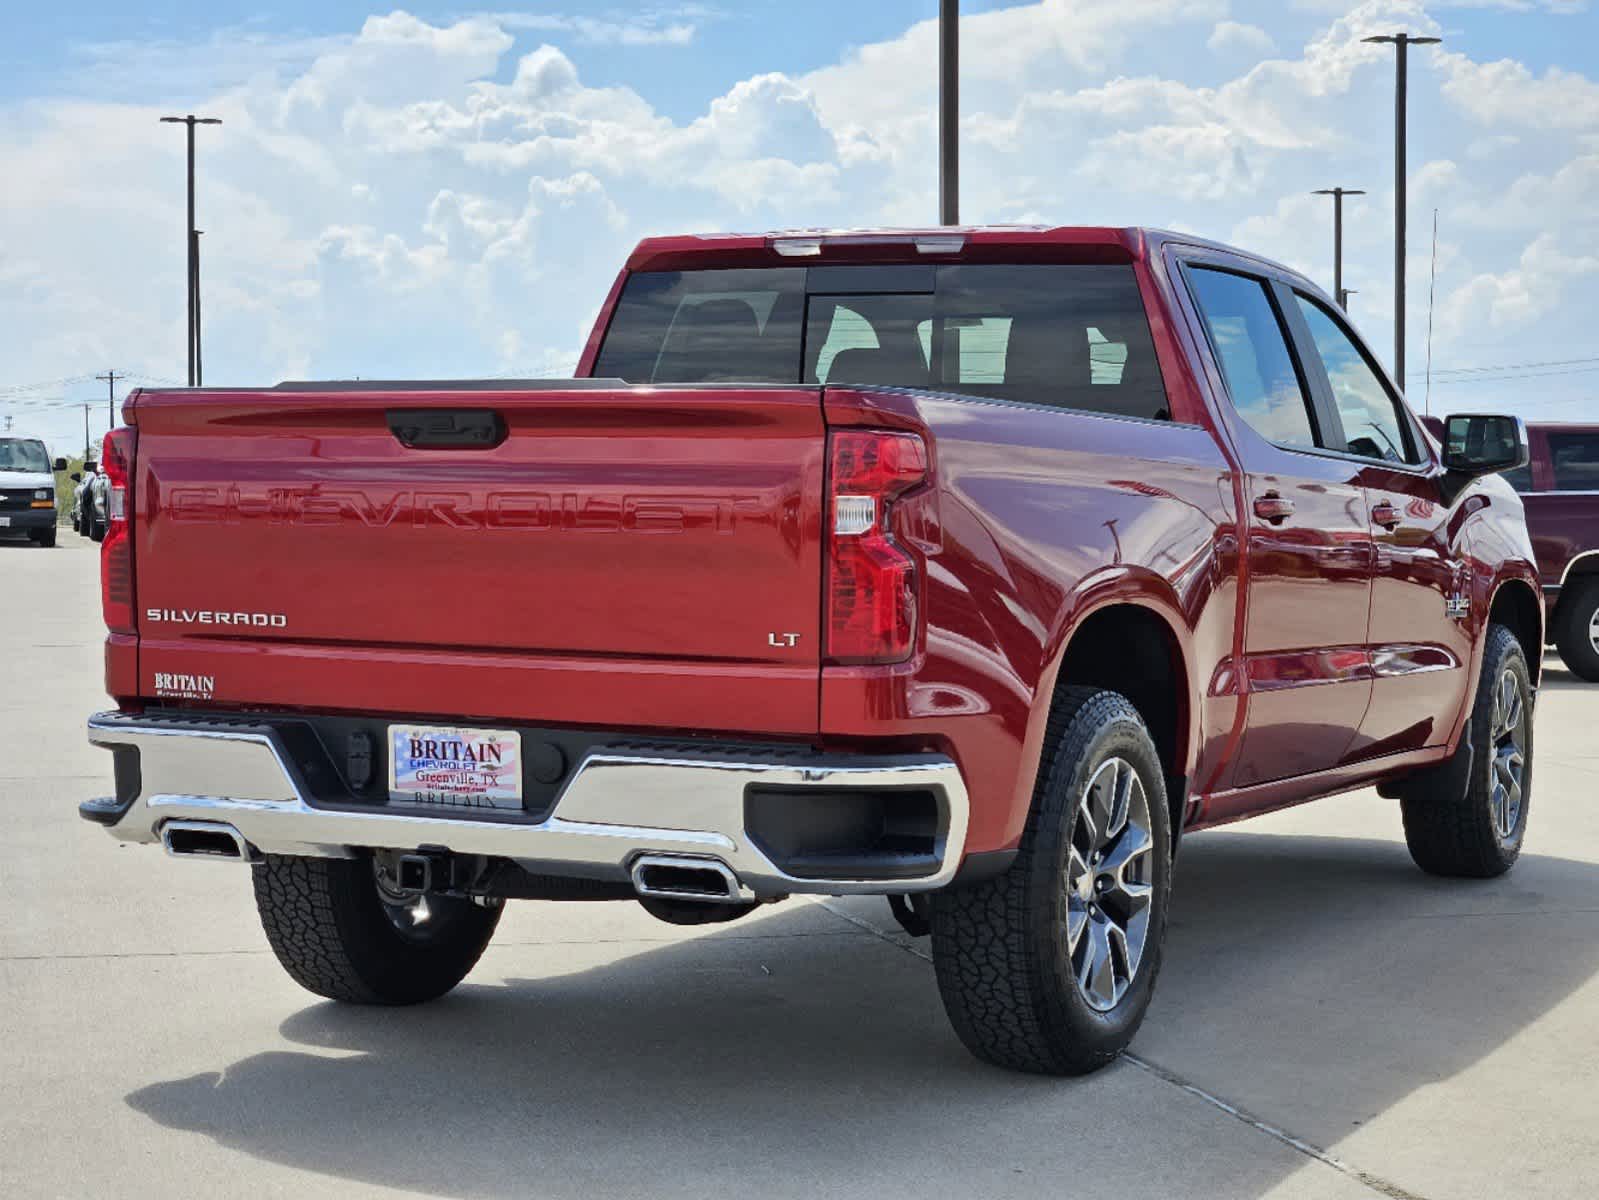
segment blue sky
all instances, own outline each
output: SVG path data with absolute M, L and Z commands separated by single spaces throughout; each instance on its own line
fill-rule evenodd
M 0 29 L 0 289 L 0 416 L 69 447 L 82 438 L 82 412 L 61 405 L 105 394 L 90 376 L 111 366 L 148 381 L 182 375 L 182 134 L 155 122 L 163 112 L 205 109 L 227 122 L 201 134 L 208 382 L 252 384 L 288 377 L 549 374 L 570 370 L 587 323 L 627 250 L 641 235 L 685 230 L 924 222 L 934 218 L 932 0 L 621 4 L 431 5 L 110 2 L 33 6 Z M 1599 204 L 1599 15 L 1586 0 L 1278 0 L 965 0 L 963 215 L 974 221 L 1152 224 L 1196 231 L 1273 255 L 1327 280 L 1330 216 L 1308 190 L 1337 183 L 1371 191 L 1351 206 L 1347 266 L 1355 319 L 1386 359 L 1391 341 L 1391 53 L 1359 45 L 1364 33 L 1401 28 L 1444 35 L 1441 52 L 1417 51 L 1412 67 L 1410 369 L 1424 366 L 1431 210 L 1441 213 L 1433 407 L 1501 407 L 1536 416 L 1599 419 Z M 1521 362 L 1563 365 L 1469 373 Z

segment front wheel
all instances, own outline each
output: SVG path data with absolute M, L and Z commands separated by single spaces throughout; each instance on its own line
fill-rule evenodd
M 931 896 L 932 950 L 941 996 L 957 1035 L 978 1058 L 1016 1070 L 1057 1075 L 1082 1074 L 1108 1064 L 1129 1044 L 1148 1008 L 1160 962 L 1169 899 L 1171 838 L 1164 777 L 1157 751 L 1137 710 L 1114 691 L 1064 688 L 1050 717 L 1032 810 L 1013 866 L 1000 877 Z
M 308 991 L 331 999 L 358 1004 L 405 1005 L 430 1001 L 452 990 L 475 965 L 497 927 L 502 905 L 485 907 L 467 899 L 430 895 L 407 897 L 394 890 L 372 856 L 362 855 L 349 859 L 320 859 L 268 855 L 252 869 L 258 912 L 271 949 L 290 976 Z
M 1559 604 L 1555 632 L 1556 645 L 1563 663 L 1576 675 L 1589 682 L 1599 682 L 1599 579 L 1591 579 L 1575 584 L 1563 595 Z
M 1415 863 L 1430 874 L 1488 879 L 1508 871 L 1519 855 L 1526 828 L 1532 781 L 1533 696 L 1530 671 L 1521 645 L 1509 629 L 1496 624 L 1489 627 L 1475 702 L 1458 752 L 1445 763 L 1403 782 L 1399 789 L 1406 842 Z

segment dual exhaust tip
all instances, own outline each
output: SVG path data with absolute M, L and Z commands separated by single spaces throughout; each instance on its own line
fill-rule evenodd
M 747 902 L 752 898 L 730 868 L 718 860 L 685 856 L 646 854 L 633 860 L 630 875 L 638 896 L 658 899 L 738 904 Z
M 243 836 L 231 825 L 220 822 L 173 820 L 161 825 L 161 841 L 167 853 L 173 857 L 237 861 L 247 863 L 253 862 L 257 856 Z
M 731 869 L 719 860 L 676 855 L 646 854 L 635 858 L 629 871 L 637 895 L 656 899 L 731 904 L 746 903 L 752 898 Z M 161 826 L 161 841 L 167 853 L 174 857 L 251 863 L 258 856 L 240 832 L 229 823 L 173 819 Z M 399 885 L 405 891 L 419 893 L 430 889 L 434 873 L 432 856 L 415 854 L 401 856 Z

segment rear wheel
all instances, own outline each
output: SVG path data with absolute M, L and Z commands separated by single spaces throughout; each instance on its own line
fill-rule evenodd
M 1555 634 L 1556 644 L 1562 661 L 1575 674 L 1586 681 L 1599 682 L 1599 577 L 1576 583 L 1563 594 L 1559 603 Z
M 1399 788 L 1406 841 L 1413 859 L 1423 870 L 1436 875 L 1487 878 L 1505 873 L 1518 858 L 1525 833 L 1532 782 L 1533 726 L 1531 676 L 1521 644 L 1506 627 L 1490 625 L 1474 706 L 1459 750 L 1449 762 L 1404 781 Z
M 1050 719 L 1034 803 L 1014 865 L 1000 877 L 932 895 L 931 945 L 942 998 L 956 1032 L 975 1056 L 1012 1069 L 1049 1074 L 1083 1074 L 1111 1062 L 1130 1041 L 1144 1017 L 1159 968 L 1169 893 L 1171 840 L 1164 778 L 1157 752 L 1138 711 L 1118 693 L 1088 688 L 1063 689 Z
M 369 855 L 347 859 L 318 859 L 269 855 L 252 869 L 257 907 L 270 946 L 288 974 L 309 991 L 336 1000 L 360 1004 L 407 1005 L 434 999 L 452 990 L 474 966 L 497 927 L 502 905 L 485 907 L 467 899 L 429 895 L 408 897 L 394 888 Z

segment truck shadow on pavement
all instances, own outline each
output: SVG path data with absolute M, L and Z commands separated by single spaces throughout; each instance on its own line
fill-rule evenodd
M 983 1195 L 1037 1195 L 1090 1171 L 1095 1193 L 1260 1196 L 1310 1160 L 1127 1062 L 1082 1081 L 1013 1076 L 972 1061 L 946 1027 L 929 964 L 813 905 L 791 905 L 702 936 L 619 957 L 616 944 L 561 948 L 572 973 L 465 985 L 444 1001 L 418 1010 L 361 1010 L 314 1002 L 283 1021 L 281 1034 L 304 1050 L 263 1052 L 215 1071 L 141 1088 L 126 1101 L 162 1126 L 199 1133 L 255 1157 L 332 1177 L 446 1196 L 658 1196 L 692 1191 L 750 1195 L 929 1196 L 979 1185 Z M 1509 878 L 1488 882 L 1438 881 L 1419 874 L 1397 842 L 1224 832 L 1193 839 L 1180 859 L 1174 915 L 1155 1007 L 1133 1048 L 1137 1055 L 1324 1147 L 1421 1087 L 1453 1075 L 1497 1048 L 1599 971 L 1592 916 L 1574 910 L 1599 894 L 1599 866 L 1528 854 Z M 511 976 L 539 959 L 537 945 L 491 949 L 477 977 Z M 856 905 L 851 910 L 886 925 L 886 913 Z

